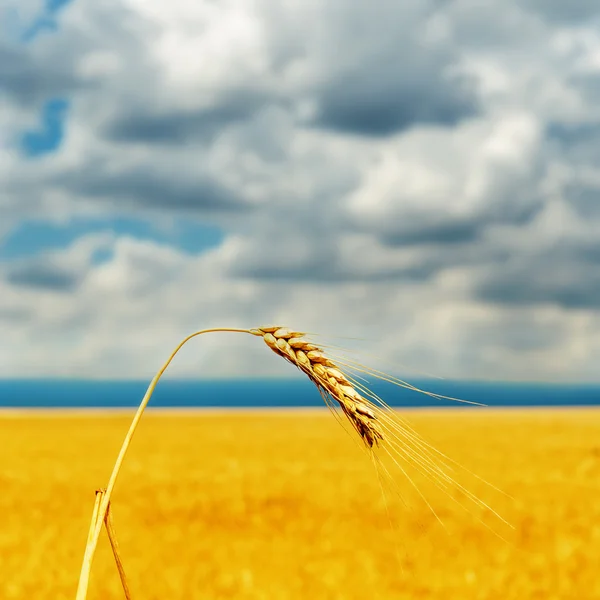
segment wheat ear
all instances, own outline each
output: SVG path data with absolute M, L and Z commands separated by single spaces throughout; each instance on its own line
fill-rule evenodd
M 374 411 L 370 406 L 370 402 L 361 396 L 342 371 L 324 353 L 319 347 L 304 339 L 305 334 L 280 327 L 267 327 L 257 330 L 267 345 L 277 354 L 290 362 L 308 376 L 317 387 L 326 401 L 327 396 L 334 399 L 368 448 L 378 445 L 384 438 L 383 430 Z
M 188 336 L 179 344 L 152 380 L 139 406 L 127 433 L 105 490 L 97 497 L 80 574 L 76 600 L 86 600 L 92 562 L 103 523 L 107 523 L 107 514 L 113 489 L 127 451 L 143 413 L 160 378 L 183 345 L 191 339 L 204 333 L 215 332 L 229 332 L 246 333 L 261 337 L 269 348 L 302 371 L 316 386 L 329 407 L 335 401 L 369 451 L 380 445 L 391 456 L 386 444 L 403 455 L 406 461 L 413 464 L 427 476 L 435 480 L 439 487 L 453 483 L 466 492 L 474 503 L 489 509 L 484 503 L 454 482 L 445 470 L 435 464 L 434 449 L 418 437 L 414 431 L 400 423 L 395 423 L 389 415 L 389 407 L 354 377 L 347 375 L 330 359 L 326 356 L 321 348 L 305 339 L 305 334 L 282 327 L 265 327 L 254 329 L 217 328 L 198 331 Z M 117 549 L 115 557 L 121 575 L 123 575 Z M 405 387 L 420 391 L 416 388 L 400 382 Z M 375 376 L 385 380 L 391 380 L 381 376 L 374 372 Z M 381 407 L 369 400 L 367 396 L 379 403 Z M 114 539 L 114 532 L 109 528 L 109 533 Z M 406 474 L 400 465 L 394 460 L 395 464 Z

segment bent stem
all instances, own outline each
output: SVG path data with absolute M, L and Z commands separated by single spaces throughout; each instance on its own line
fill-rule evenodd
M 115 561 L 123 589 L 125 594 L 126 600 L 132 600 L 130 589 L 127 580 L 122 561 L 120 556 L 118 543 L 117 541 L 112 518 L 111 504 L 109 502 L 106 516 L 104 522 Z
M 198 331 L 188 336 L 178 345 L 152 380 L 139 406 L 124 440 L 105 491 L 97 494 L 81 570 L 77 592 L 76 600 L 86 600 L 92 562 L 102 527 L 106 517 L 111 496 L 113 490 L 125 456 L 139 422 L 159 380 L 179 350 L 191 339 L 204 333 L 223 332 L 248 333 L 252 335 L 261 335 L 254 330 L 227 328 L 216 328 Z

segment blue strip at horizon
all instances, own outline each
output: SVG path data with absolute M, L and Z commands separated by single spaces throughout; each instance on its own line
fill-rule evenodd
M 312 407 L 325 406 L 313 383 L 304 378 L 292 379 L 210 380 L 168 380 L 159 383 L 150 403 L 151 408 L 261 408 Z M 47 379 L 0 379 L 0 408 L 132 408 L 138 405 L 148 385 L 149 381 L 99 381 Z M 485 404 L 490 407 L 600 407 L 600 383 L 581 385 L 572 384 L 504 383 L 426 380 L 412 382 L 425 390 Z M 445 400 L 439 400 L 378 381 L 370 387 L 392 407 L 431 408 L 451 407 L 485 411 L 485 407 L 467 405 Z

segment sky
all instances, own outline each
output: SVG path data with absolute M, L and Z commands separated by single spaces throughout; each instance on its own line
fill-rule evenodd
M 363 363 L 389 371 L 471 379 L 564 381 L 600 381 L 600 7 L 597 0 L 373 0 L 367 1 L 220 0 L 0 0 L 0 377 L 150 378 L 184 335 L 208 327 L 253 327 L 276 324 L 324 335 L 323 340 L 360 349 Z M 291 375 L 290 368 L 250 337 L 220 334 L 194 340 L 169 369 L 174 377 L 234 377 Z

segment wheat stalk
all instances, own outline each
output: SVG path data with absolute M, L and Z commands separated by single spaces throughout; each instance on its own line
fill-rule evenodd
M 152 380 L 139 406 L 126 435 L 106 488 L 97 494 L 75 600 L 86 600 L 92 562 L 102 526 L 106 525 L 125 592 L 130 597 L 109 513 L 111 495 L 125 456 L 143 413 L 160 378 L 183 345 L 196 336 L 212 332 L 228 332 L 245 333 L 261 337 L 269 348 L 302 371 L 316 386 L 328 407 L 338 406 L 361 439 L 365 448 L 370 452 L 376 466 L 382 468 L 385 475 L 392 479 L 387 469 L 373 453 L 379 447 L 390 457 L 397 468 L 414 484 L 399 461 L 409 464 L 448 495 L 451 500 L 460 504 L 448 491 L 452 485 L 461 491 L 472 503 L 493 513 L 497 518 L 506 523 L 504 519 L 450 476 L 448 463 L 460 466 L 427 443 L 406 423 L 392 413 L 391 409 L 365 385 L 359 381 L 360 376 L 350 375 L 349 371 L 366 373 L 394 384 L 438 398 L 448 398 L 416 388 L 405 382 L 378 371 L 367 369 L 356 363 L 329 358 L 322 348 L 307 340 L 304 333 L 281 327 L 264 327 L 255 329 L 216 328 L 199 331 L 188 336 L 178 345 Z M 422 498 L 437 518 L 434 511 L 421 493 Z M 466 401 L 455 398 L 449 398 L 461 402 Z
M 92 563 L 102 527 L 105 521 L 112 493 L 126 454 L 143 413 L 151 397 L 158 382 L 179 350 L 191 339 L 205 333 L 224 332 L 247 333 L 257 335 L 253 330 L 230 328 L 214 328 L 194 332 L 182 340 L 171 354 L 167 360 L 151 381 L 128 430 L 117 458 L 107 485 L 103 493 L 97 495 L 93 514 L 82 564 L 76 596 L 76 600 L 86 600 Z

